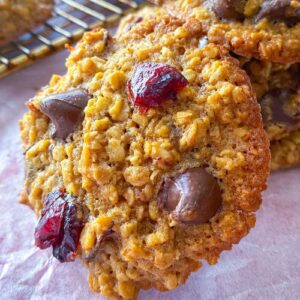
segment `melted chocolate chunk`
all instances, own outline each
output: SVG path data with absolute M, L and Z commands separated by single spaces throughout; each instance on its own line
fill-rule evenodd
M 89 254 L 83 258 L 86 260 L 89 260 L 94 259 L 99 251 L 103 245 L 104 242 L 110 240 L 116 240 L 117 238 L 117 234 L 112 230 L 114 229 L 110 228 L 103 232 L 101 236 L 97 238 L 96 244 Z
M 61 139 L 65 139 L 78 128 L 82 121 L 84 116 L 83 111 L 91 97 L 91 95 L 84 89 L 79 88 L 64 93 L 56 94 L 51 95 L 43 100 L 40 105 L 41 111 L 50 118 L 54 125 L 55 130 L 52 134 L 52 137 Z
M 216 179 L 203 168 L 192 168 L 173 178 L 167 178 L 165 179 L 161 190 L 158 197 L 158 205 L 161 210 L 172 212 L 174 219 L 181 222 L 189 224 L 199 224 L 207 222 L 210 218 L 214 216 L 217 211 L 220 207 L 222 202 L 222 196 L 220 188 Z
M 300 106 L 294 113 L 288 112 L 287 108 L 289 97 L 293 91 L 288 89 L 273 89 L 266 94 L 261 103 L 263 120 L 266 125 L 269 122 L 275 123 L 279 123 L 283 124 L 287 127 L 292 127 L 295 125 L 300 123 Z
M 208 0 L 207 2 L 206 0 L 206 5 L 211 8 L 211 9 L 219 18 L 230 19 L 235 19 L 240 20 L 244 18 L 244 14 L 243 14 L 245 3 L 247 1 L 241 0 Z
M 255 19 L 256 22 L 266 17 L 267 17 L 273 20 L 281 20 L 285 21 L 291 25 L 300 21 L 300 7 L 291 7 L 291 0 L 267 0 L 263 2 L 262 6 Z

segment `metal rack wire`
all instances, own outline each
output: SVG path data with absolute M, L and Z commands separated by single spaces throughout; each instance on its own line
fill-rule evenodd
M 67 43 L 71 43 L 79 39 L 85 31 L 92 29 L 100 25 L 107 26 L 115 22 L 123 15 L 137 8 L 145 3 L 145 0 L 60 0 L 56 2 L 52 18 L 45 23 L 36 28 L 32 31 L 23 35 L 15 41 L 4 46 L 0 47 L 0 78 L 15 70 L 33 62 L 38 59 L 52 52 L 61 48 Z

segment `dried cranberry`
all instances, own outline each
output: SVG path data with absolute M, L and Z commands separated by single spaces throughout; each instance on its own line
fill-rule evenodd
M 76 199 L 69 195 L 57 189 L 56 191 L 49 193 L 44 200 L 44 207 L 42 210 L 41 216 L 35 230 L 35 243 L 39 248 L 44 249 L 53 246 L 53 254 L 60 262 L 74 261 L 80 234 L 83 226 L 82 217 L 82 213 L 80 205 Z
M 66 204 L 65 200 L 61 196 L 60 191 L 55 191 L 55 192 L 48 194 L 44 202 L 44 207 L 42 211 L 40 219 L 35 230 L 35 243 L 39 248 L 44 249 L 49 247 L 59 240 L 60 236 L 60 232 L 62 228 L 65 208 Z
M 134 70 L 132 77 L 128 84 L 129 93 L 134 105 L 138 106 L 143 109 L 147 109 L 151 107 L 158 107 L 166 100 L 176 100 L 176 94 L 185 87 L 188 83 L 187 79 L 176 69 L 168 65 L 160 63 L 144 63 L 138 65 Z
M 58 200 L 58 198 L 64 198 L 64 192 L 60 190 L 56 190 L 48 194 L 47 195 L 43 201 L 44 207 L 43 205 L 42 216 L 44 212 Z
M 83 225 L 82 222 L 82 218 L 79 216 L 81 213 L 77 202 L 68 195 L 68 203 L 65 212 L 64 226 L 63 231 L 62 240 L 57 243 L 58 244 L 53 245 L 53 256 L 57 258 L 61 262 L 66 262 L 73 261 L 76 256 L 76 251 Z

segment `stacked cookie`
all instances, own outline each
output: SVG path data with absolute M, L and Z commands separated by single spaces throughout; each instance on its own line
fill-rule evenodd
M 271 141 L 272 163 L 271 165 L 273 170 L 278 168 L 289 167 L 300 163 L 300 72 L 300 63 L 288 64 L 282 64 L 260 61 L 253 59 L 244 66 L 251 80 L 252 85 L 256 92 L 257 98 L 261 105 L 261 107 L 265 128 Z
M 208 41 L 225 46 L 240 60 L 243 67 L 249 75 L 258 100 L 261 104 L 265 128 L 271 141 L 272 161 L 272 169 L 291 166 L 300 163 L 300 77 L 299 69 L 300 57 L 300 0 L 245 0 L 241 1 L 231 0 L 162 0 L 155 2 L 165 6 L 169 13 L 180 18 L 191 18 L 200 21 L 207 35 Z
M 51 15 L 54 4 L 54 0 L 25 0 L 21 1 L 9 0 L 0 0 L 0 46 L 14 40 L 16 38 L 28 31 L 32 30 L 38 25 L 46 21 Z
M 93 290 L 113 299 L 136 299 L 140 289 L 156 288 L 163 291 L 174 289 L 184 283 L 190 274 L 200 268 L 203 260 L 215 265 L 223 250 L 228 250 L 245 236 L 255 224 L 255 212 L 261 204 L 261 193 L 265 189 L 270 166 L 270 138 L 274 148 L 292 153 L 289 140 L 297 136 L 297 111 L 298 41 L 292 33 L 298 31 L 296 6 L 294 0 L 284 11 L 284 18 L 276 13 L 277 23 L 273 24 L 265 14 L 270 8 L 255 1 L 168 1 L 161 7 L 148 8 L 124 19 L 114 38 L 103 28 L 86 33 L 67 59 L 67 73 L 63 76 L 54 75 L 47 86 L 28 102 L 28 111 L 19 123 L 24 147 L 26 177 L 21 201 L 35 210 L 39 218 L 35 233 L 35 244 L 42 249 L 51 247 L 55 258 L 62 262 L 71 262 L 78 255 L 89 269 L 89 284 Z M 278 39 L 285 37 L 287 42 L 278 50 Z M 288 165 L 278 158 L 273 167 Z M 262 104 L 265 130 L 257 97 Z

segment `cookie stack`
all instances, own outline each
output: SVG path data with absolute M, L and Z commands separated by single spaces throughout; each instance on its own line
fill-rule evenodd
M 123 19 L 114 38 L 103 28 L 86 33 L 67 59 L 67 73 L 62 76 L 54 75 L 48 85 L 27 103 L 28 111 L 19 123 L 24 147 L 26 176 L 21 201 L 33 208 L 39 217 L 35 233 L 35 244 L 42 249 L 51 247 L 55 258 L 62 262 L 71 262 L 78 255 L 89 269 L 89 283 L 92 289 L 112 299 L 136 299 L 140 289 L 156 288 L 162 291 L 171 290 L 183 284 L 191 273 L 201 267 L 201 260 L 215 265 L 223 250 L 228 250 L 245 236 L 255 224 L 255 212 L 261 204 L 261 193 L 265 189 L 270 167 L 270 137 L 272 141 L 273 167 L 290 165 L 299 160 L 297 148 L 299 98 L 297 92 L 299 49 L 298 2 L 292 1 L 279 10 L 273 1 L 213 1 L 182 0 L 165 2 L 162 6 L 146 9 Z M 263 107 L 263 119 L 255 93 Z
M 155 1 L 164 6 L 168 12 L 180 18 L 191 18 L 200 21 L 207 35 L 207 41 L 225 46 L 232 54 L 240 60 L 241 65 L 246 71 L 250 78 L 258 100 L 261 104 L 264 126 L 271 142 L 272 162 L 272 169 L 287 167 L 300 163 L 300 24 L 300 0 L 245 0 L 241 1 L 231 0 L 176 0 Z

